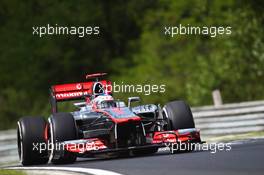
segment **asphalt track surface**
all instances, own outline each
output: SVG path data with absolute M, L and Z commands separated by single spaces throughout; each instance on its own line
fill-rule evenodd
M 189 153 L 171 154 L 165 151 L 159 151 L 158 153 L 148 156 L 123 158 L 103 159 L 82 159 L 73 164 L 65 165 L 60 165 L 63 166 L 72 167 L 93 168 L 113 171 L 125 175 L 218 175 L 222 174 L 233 175 L 241 175 L 248 174 L 252 175 L 259 174 L 264 175 L 264 139 L 259 139 L 257 140 L 251 140 L 232 144 L 232 148 L 231 151 L 219 151 L 214 154 L 210 153 L 210 151 L 197 151 Z M 50 164 L 48 166 L 55 166 Z

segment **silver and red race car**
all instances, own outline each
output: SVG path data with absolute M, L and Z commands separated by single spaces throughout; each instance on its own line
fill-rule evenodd
M 73 83 L 69 84 L 55 85 L 51 87 L 51 99 L 52 113 L 47 121 L 42 117 L 23 117 L 18 122 L 17 135 L 18 151 L 20 160 L 23 165 L 43 164 L 49 161 L 55 164 L 73 163 L 77 157 L 93 157 L 97 155 L 124 156 L 151 154 L 157 152 L 159 148 L 171 145 L 176 146 L 180 144 L 201 143 L 200 132 L 196 129 L 190 107 L 183 101 L 174 101 L 167 103 L 162 109 L 160 105 L 150 104 L 143 105 L 139 104 L 140 97 L 129 97 L 127 107 L 124 101 L 114 100 L 111 88 L 111 82 L 101 78 L 106 74 L 104 73 L 86 75 L 87 82 Z M 69 101 L 77 101 L 73 104 L 79 109 L 72 112 L 58 112 L 58 102 Z M 190 151 L 193 149 L 187 149 L 184 151 Z

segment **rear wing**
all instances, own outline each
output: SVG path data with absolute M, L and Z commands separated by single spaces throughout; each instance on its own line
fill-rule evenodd
M 85 99 L 85 97 L 89 97 L 95 94 L 102 93 L 108 94 L 112 94 L 112 92 L 111 81 L 105 80 L 101 80 L 99 81 L 98 77 L 105 75 L 105 73 L 97 73 L 99 74 L 95 74 L 87 75 L 86 78 L 89 79 L 94 79 L 87 82 L 73 83 L 65 84 L 55 85 L 50 88 L 50 93 L 51 101 L 52 113 L 56 113 L 57 111 L 57 102 L 72 100 Z

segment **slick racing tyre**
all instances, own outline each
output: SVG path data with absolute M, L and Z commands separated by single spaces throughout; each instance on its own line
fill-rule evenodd
M 163 113 L 167 119 L 168 125 L 167 130 L 173 130 L 184 129 L 195 128 L 194 120 L 193 117 L 192 113 L 188 104 L 187 104 L 183 101 L 174 101 L 166 104 L 163 109 Z M 194 146 L 189 143 L 182 143 L 178 145 L 174 145 L 175 147 L 174 149 L 176 150 L 175 153 L 184 152 L 190 152 L 194 150 Z
M 29 165 L 44 164 L 48 162 L 48 158 L 47 145 L 46 141 L 44 137 L 44 133 L 46 125 L 46 122 L 43 118 L 39 117 L 23 117 L 18 121 L 17 125 L 17 137 L 18 153 L 20 161 L 23 165 Z
M 164 106 L 163 111 L 167 119 L 168 123 L 168 130 L 175 130 L 182 129 L 195 128 L 194 120 L 193 117 L 192 113 L 188 104 L 187 104 L 183 101 L 173 101 L 168 103 Z
M 64 141 L 73 140 L 77 139 L 77 133 L 76 124 L 72 114 L 68 113 L 56 113 L 51 116 L 49 120 L 50 140 L 53 145 L 53 149 L 51 150 L 50 157 L 52 163 L 57 164 L 64 164 L 71 163 L 75 162 L 77 156 L 73 153 L 66 151 L 64 148 L 58 147 L 59 143 L 63 142 Z

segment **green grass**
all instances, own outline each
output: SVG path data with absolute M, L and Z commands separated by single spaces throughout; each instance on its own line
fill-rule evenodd
M 0 174 L 3 175 L 26 175 L 26 173 L 20 171 L 12 170 L 8 170 L 0 169 Z

